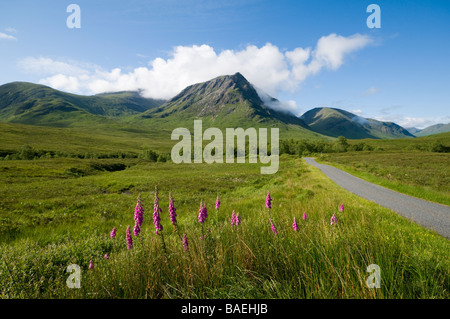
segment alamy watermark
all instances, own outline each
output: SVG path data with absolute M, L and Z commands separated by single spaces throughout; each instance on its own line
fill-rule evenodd
M 270 154 L 268 151 L 268 128 L 259 128 L 258 132 L 255 128 L 226 128 L 225 147 L 224 145 L 223 134 L 221 130 L 217 128 L 208 128 L 203 133 L 202 124 L 202 120 L 194 120 L 194 128 L 193 163 L 224 163 L 225 156 L 225 163 L 234 163 L 236 158 L 236 163 L 246 163 L 246 151 L 248 148 L 248 163 L 257 163 L 259 158 L 260 163 L 271 165 L 261 167 L 260 174 L 273 174 L 277 172 L 279 167 L 279 128 L 270 128 Z M 171 140 L 182 140 L 172 147 L 171 158 L 174 163 L 192 163 L 192 155 L 191 132 L 186 128 L 176 128 L 171 135 Z M 212 141 L 203 148 L 203 140 Z
M 72 13 L 67 17 L 66 24 L 69 29 L 77 28 L 81 28 L 81 9 L 79 5 L 75 4 L 71 4 L 67 6 L 66 11 L 68 13 Z
M 368 288 L 380 288 L 381 286 L 381 270 L 379 266 L 375 264 L 372 264 L 367 267 L 367 272 L 372 274 L 367 278 L 366 283 Z
M 372 29 L 373 28 L 381 28 L 381 9 L 379 5 L 375 4 L 371 4 L 367 7 L 366 12 L 371 13 L 368 17 L 366 21 L 367 27 Z
M 69 277 L 67 278 L 66 283 L 68 288 L 81 288 L 81 269 L 79 265 L 75 264 L 71 264 L 66 268 L 66 272 L 70 273 Z

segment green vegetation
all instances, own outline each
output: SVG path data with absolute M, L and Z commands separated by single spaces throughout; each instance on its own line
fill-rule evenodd
M 104 123 L 113 123 L 112 119 L 126 118 L 135 114 L 140 113 L 165 103 L 161 100 L 147 99 L 140 96 L 138 92 L 118 92 L 111 94 L 104 94 L 92 96 L 84 96 L 67 93 L 56 90 L 46 86 L 31 83 L 21 82 L 14 82 L 0 86 L 0 122 L 11 122 L 27 124 L 57 126 L 61 127 L 72 126 L 83 126 Z
M 327 154 L 319 158 L 323 162 L 330 164 L 371 182 L 400 192 L 420 198 L 444 204 L 450 205 L 450 176 L 448 171 L 450 166 L 450 153 L 417 152 L 406 151 L 404 152 L 354 152 Z
M 405 219 L 390 211 L 339 188 L 316 169 L 308 166 L 299 158 L 283 155 L 277 176 L 260 175 L 259 164 L 191 164 L 155 163 L 140 159 L 88 159 L 58 158 L 1 162 L 1 227 L 0 264 L 1 296 L 13 298 L 448 298 L 450 264 L 448 240 Z M 126 249 L 125 228 L 134 224 L 133 216 L 137 195 L 141 194 L 145 212 L 141 233 L 130 250 Z M 162 246 L 161 236 L 156 235 L 152 219 L 154 190 L 158 185 L 165 250 Z M 81 289 L 68 289 L 66 267 L 74 262 L 82 267 Z M 366 287 L 367 266 L 374 263 L 381 267 L 381 289 L 370 289 Z M 173 232 L 167 209 L 169 191 L 174 196 L 178 217 L 178 233 Z M 273 199 L 270 215 L 278 230 L 277 236 L 271 232 L 268 211 L 264 204 L 268 189 Z M 197 219 L 200 200 L 207 203 L 208 217 L 203 228 Z M 230 219 L 233 209 L 241 215 L 241 225 L 231 228 Z M 189 241 L 189 251 L 184 251 L 180 238 L 185 232 Z M 220 210 L 215 212 L 214 203 L 218 194 L 221 200 Z M 336 212 L 338 220 L 337 225 L 330 225 L 330 216 Z M 117 236 L 111 240 L 109 233 L 113 227 L 117 227 Z M 291 229 L 294 216 L 299 226 L 297 233 Z M 338 208 L 343 202 L 346 210 L 339 213 Z M 91 259 L 95 268 L 87 269 Z M 307 212 L 307 220 L 302 219 L 303 212 Z
M 390 122 L 383 122 L 372 119 L 366 119 L 349 112 L 340 109 L 323 107 L 324 108 L 315 108 L 306 112 L 301 117 L 310 128 L 314 131 L 325 135 L 334 137 L 343 136 L 350 139 L 376 138 L 386 139 L 414 137 L 408 131 L 394 123 Z
M 419 137 L 422 136 L 426 136 L 443 133 L 450 132 L 450 123 L 446 123 L 448 124 L 437 124 L 427 127 L 426 128 L 415 133 L 414 135 Z

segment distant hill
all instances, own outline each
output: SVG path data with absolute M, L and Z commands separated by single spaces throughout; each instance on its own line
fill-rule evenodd
M 414 135 L 415 135 L 421 131 L 422 130 L 414 127 L 407 127 L 409 128 L 405 128 L 408 132 Z
M 427 127 L 424 129 L 420 130 L 413 135 L 420 136 L 425 136 L 437 134 L 442 133 L 450 132 L 450 123 L 446 123 L 448 124 L 437 124 Z
M 86 96 L 67 93 L 42 85 L 24 82 L 14 82 L 0 86 L 0 122 L 61 127 L 79 127 L 111 129 L 116 128 L 129 131 L 145 129 L 169 132 L 178 127 L 193 128 L 194 119 L 202 119 L 204 128 L 211 127 L 226 128 L 279 127 L 281 138 L 303 138 L 312 139 L 344 136 L 350 139 L 374 138 L 383 139 L 414 137 L 411 133 L 394 123 L 363 118 L 349 112 L 334 108 L 315 108 L 298 117 L 289 112 L 274 108 L 274 105 L 280 104 L 278 100 L 265 94 L 262 98 L 251 84 L 239 73 L 231 75 L 223 75 L 207 81 L 189 86 L 168 101 L 141 97 L 140 92 L 127 91 L 108 93 Z M 441 131 L 446 126 L 437 128 Z
M 163 100 L 148 99 L 140 96 L 138 92 L 123 92 L 109 93 L 91 96 L 85 96 L 72 94 L 59 91 L 43 85 L 24 82 L 14 82 L 0 86 L 0 122 L 8 122 L 28 124 L 58 126 L 66 126 L 76 123 L 93 123 L 110 119 L 114 119 L 126 117 L 143 112 L 151 108 L 156 107 L 164 103 Z
M 303 114 L 301 117 L 310 128 L 316 132 L 333 137 L 343 136 L 350 139 L 361 139 L 368 138 L 385 139 L 400 138 L 415 137 L 405 129 L 395 123 L 389 122 L 383 122 L 372 119 L 363 118 L 354 114 L 340 109 L 323 107 L 324 108 L 315 108 Z
M 290 131 L 296 135 L 306 137 L 320 137 L 320 135 L 312 132 L 303 120 L 291 113 L 275 110 L 265 105 L 254 88 L 239 72 L 233 75 L 220 76 L 208 81 L 189 86 L 177 95 L 159 107 L 153 108 L 137 116 L 145 122 L 166 127 L 192 127 L 194 119 L 202 119 L 204 127 L 212 126 L 221 128 L 248 127 L 269 127 L 276 126 L 285 131 Z M 272 102 L 278 100 L 271 98 Z

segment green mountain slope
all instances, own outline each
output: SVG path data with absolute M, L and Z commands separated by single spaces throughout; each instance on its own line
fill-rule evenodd
M 108 122 L 108 119 L 114 119 L 123 118 L 146 111 L 151 108 L 161 105 L 164 101 L 144 98 L 140 96 L 138 92 L 121 92 L 104 94 L 92 96 L 84 96 L 67 93 L 56 90 L 46 86 L 31 83 L 21 82 L 14 82 L 0 86 L 0 122 L 9 122 L 38 125 L 61 126 L 68 126 L 99 123 L 100 122 Z
M 421 130 L 414 135 L 418 136 L 425 136 L 443 133 L 450 132 L 450 123 L 446 123 L 448 124 L 438 124 L 427 127 L 425 129 Z
M 333 137 L 344 136 L 350 139 L 362 139 L 366 138 L 387 139 L 398 138 L 415 137 L 405 129 L 395 123 L 389 122 L 383 122 L 372 119 L 367 119 L 343 110 L 334 108 L 315 108 L 301 115 L 301 118 L 310 128 L 316 132 Z
M 194 119 L 201 119 L 204 127 L 233 128 L 240 127 L 244 128 L 253 127 L 278 127 L 284 138 L 294 136 L 308 138 L 322 138 L 324 137 L 309 130 L 308 126 L 299 118 L 292 114 L 279 111 L 270 108 L 265 105 L 253 87 L 239 72 L 233 75 L 221 76 L 205 82 L 191 85 L 160 107 L 154 108 L 136 116 L 145 126 L 149 125 L 168 128 L 185 127 L 192 129 Z

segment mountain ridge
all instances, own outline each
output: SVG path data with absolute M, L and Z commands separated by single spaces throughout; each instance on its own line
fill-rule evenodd
M 108 92 L 89 96 L 78 95 L 56 90 L 44 85 L 25 82 L 12 82 L 0 86 L 0 122 L 7 122 L 60 127 L 71 126 L 90 126 L 99 124 L 115 126 L 118 122 L 131 127 L 139 127 L 169 130 L 178 127 L 192 127 L 194 119 L 202 119 L 205 127 L 279 127 L 281 131 L 289 132 L 288 137 L 313 138 L 326 138 L 344 136 L 350 139 L 373 138 L 395 138 L 412 137 L 414 136 L 395 123 L 366 119 L 344 110 L 333 108 L 313 108 L 299 117 L 287 111 L 279 110 L 270 105 L 280 101 L 264 93 L 263 97 L 243 75 L 238 72 L 232 75 L 223 75 L 207 81 L 190 85 L 167 101 L 145 98 L 137 91 Z
M 326 135 L 334 137 L 343 136 L 350 139 L 356 139 L 373 138 L 377 139 L 382 138 L 413 138 L 414 136 L 405 129 L 398 125 L 392 122 L 384 122 L 368 118 L 364 118 L 350 112 L 336 108 L 324 107 L 318 107 L 305 112 L 301 117 L 305 122 L 313 131 Z
M 164 104 L 157 108 L 150 109 L 139 116 L 143 118 L 166 118 L 176 113 L 178 116 L 191 119 L 197 118 L 201 118 L 212 123 L 221 124 L 232 123 L 239 114 L 245 119 L 251 118 L 252 122 L 259 123 L 280 122 L 286 125 L 297 125 L 308 130 L 308 126 L 300 119 L 293 114 L 279 111 L 266 106 L 254 88 L 239 72 L 233 75 L 220 76 L 211 80 L 191 85 L 187 87 L 178 94 Z

